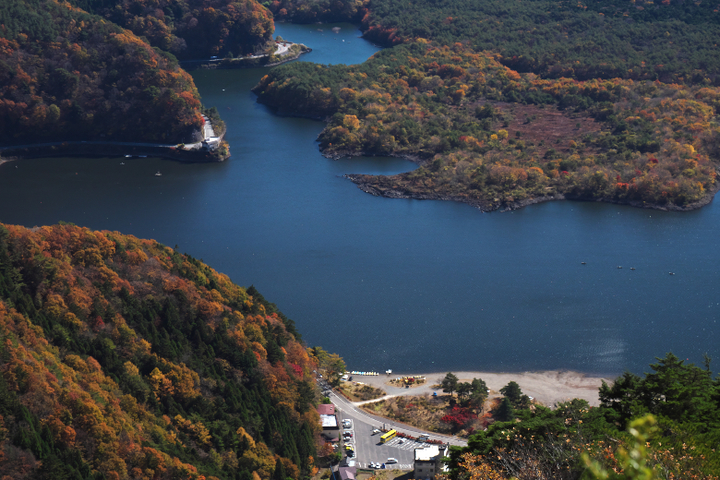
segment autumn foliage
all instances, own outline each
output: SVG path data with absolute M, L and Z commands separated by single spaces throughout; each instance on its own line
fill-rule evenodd
M 109 18 L 119 25 L 130 30 L 137 35 L 146 37 L 150 44 L 163 50 L 170 52 L 179 58 L 193 59 L 217 56 L 252 54 L 262 50 L 271 39 L 274 28 L 272 14 L 265 7 L 255 0 L 121 0 L 110 7 L 104 2 L 89 1 L 91 11 Z
M 190 257 L 151 241 L 111 232 L 96 232 L 69 225 L 30 229 L 14 226 L 0 227 L 0 471 L 11 478 L 127 478 L 271 478 L 279 461 L 293 478 L 312 471 L 318 417 L 312 405 L 315 397 L 311 373 L 317 366 L 302 345 L 293 324 L 253 289 L 239 288 L 226 277 Z
M 318 140 L 325 155 L 333 157 L 362 154 L 405 156 L 417 160 L 421 167 L 412 172 L 390 177 L 350 175 L 366 191 L 395 197 L 446 198 L 470 203 L 486 210 L 557 197 L 599 200 L 663 208 L 687 208 L 707 202 L 717 189 L 716 172 L 720 131 L 713 120 L 718 113 L 720 88 L 617 79 L 609 80 L 541 79 L 533 75 L 522 75 L 504 66 L 490 53 L 478 53 L 463 45 L 440 46 L 419 42 L 379 52 L 361 66 L 326 66 L 298 63 L 280 67 L 267 74 L 254 89 L 262 101 L 286 113 L 298 113 L 329 120 Z
M 35 143 L 50 140 L 121 140 L 177 143 L 193 140 L 202 123 L 199 95 L 190 76 L 181 69 L 173 57 L 152 47 L 128 31 L 70 5 L 52 0 L 42 0 L 31 5 L 18 2 L 4 2 L 0 8 L 0 21 L 7 21 L 0 29 L 0 142 L 7 144 Z
M 720 85 L 720 65 L 717 42 L 707 40 L 720 36 L 720 10 L 716 3 L 708 2 L 612 0 L 535 0 L 531 2 L 509 2 L 502 0 L 416 0 L 411 3 L 394 0 L 373 0 L 362 20 L 362 29 L 366 38 L 386 46 L 413 41 L 420 38 L 446 45 L 462 42 L 479 51 L 492 51 L 502 64 L 520 72 L 533 73 L 544 78 L 572 78 L 580 80 L 621 78 L 704 85 Z
M 477 415 L 473 414 L 469 409 L 455 405 L 450 410 L 446 415 L 441 418 L 442 422 L 450 425 L 454 432 L 462 429 L 471 422 L 477 418 Z

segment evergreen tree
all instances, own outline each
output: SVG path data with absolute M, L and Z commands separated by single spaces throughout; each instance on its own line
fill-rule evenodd
M 458 377 L 452 373 L 450 371 L 444 378 L 441 383 L 442 391 L 451 395 L 457 390 L 458 384 Z
M 498 406 L 493 412 L 493 415 L 496 420 L 502 422 L 510 421 L 515 418 L 515 412 L 512 403 L 508 397 L 504 397 Z
M 519 386 L 516 382 L 510 381 L 506 386 L 501 388 L 500 391 L 511 403 L 513 407 L 517 409 L 521 409 L 528 408 L 530 401 L 529 397 L 523 393 Z

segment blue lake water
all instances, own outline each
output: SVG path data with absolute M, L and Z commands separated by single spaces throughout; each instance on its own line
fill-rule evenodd
M 157 240 L 201 259 L 245 287 L 253 284 L 296 323 L 308 345 L 320 345 L 343 356 L 350 369 L 413 372 L 464 370 L 513 371 L 563 369 L 614 375 L 627 369 L 641 374 L 653 360 L 669 351 L 699 364 L 705 352 L 717 358 L 720 333 L 720 208 L 716 201 L 696 212 L 672 213 L 603 204 L 572 202 L 544 203 L 513 212 L 484 214 L 468 206 L 449 202 L 383 199 L 365 194 L 341 176 L 346 173 L 394 174 L 415 168 L 409 161 L 387 158 L 364 158 L 333 161 L 321 157 L 315 139 L 324 126 L 321 122 L 277 116 L 256 101 L 250 90 L 267 69 L 192 71 L 205 105 L 216 105 L 227 124 L 233 158 L 221 164 L 182 164 L 156 159 L 38 159 L 0 165 L 0 222 L 30 226 L 68 221 L 94 229 L 109 229 Z M 321 63 L 359 63 L 378 49 L 361 39 L 355 27 L 342 23 L 340 33 L 331 32 L 332 26 L 277 25 L 277 35 L 304 43 L 315 50 L 301 59 Z

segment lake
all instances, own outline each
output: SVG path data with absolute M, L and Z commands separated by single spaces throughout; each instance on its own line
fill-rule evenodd
M 566 369 L 604 375 L 648 371 L 648 364 L 669 351 L 700 364 L 704 352 L 718 357 L 720 307 L 720 208 L 717 201 L 693 213 L 664 212 L 604 204 L 573 202 L 544 203 L 513 212 L 483 213 L 466 205 L 447 202 L 387 199 L 370 196 L 341 176 L 347 173 L 393 174 L 416 168 L 406 160 L 376 157 L 331 161 L 321 156 L 315 139 L 324 126 L 322 122 L 277 116 L 257 102 L 250 90 L 267 69 L 192 71 L 205 105 L 217 107 L 227 124 L 232 157 L 220 164 L 182 164 L 156 159 L 37 159 L 0 165 L 0 222 L 33 226 L 68 221 L 94 229 L 108 229 L 156 240 L 201 259 L 245 287 L 252 284 L 296 323 L 308 345 L 319 345 L 344 357 L 350 369 L 411 373 L 459 370 L 512 371 Z M 277 34 L 315 49 L 300 60 L 322 63 L 360 63 L 378 49 L 360 38 L 355 27 L 343 23 L 337 35 L 330 30 L 335 25 L 309 26 L 277 24 Z

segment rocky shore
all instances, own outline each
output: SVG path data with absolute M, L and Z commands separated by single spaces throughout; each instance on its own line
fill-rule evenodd
M 385 187 L 366 180 L 370 175 L 354 174 L 347 174 L 343 176 L 356 184 L 361 190 L 374 196 L 399 199 L 436 200 L 454 201 L 467 204 L 484 212 L 488 212 L 497 210 L 506 211 L 516 210 L 531 205 L 551 201 L 566 200 L 598 202 L 632 206 L 633 207 L 666 211 L 690 211 L 698 209 L 710 203 L 720 188 L 720 182 L 716 183 L 701 200 L 682 206 L 670 204 L 664 205 L 633 201 L 620 201 L 610 198 L 590 198 L 576 197 L 560 193 L 539 197 L 534 197 L 512 202 L 489 202 L 478 198 L 448 195 L 432 191 L 422 192 L 411 192 L 395 187 Z

